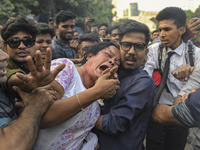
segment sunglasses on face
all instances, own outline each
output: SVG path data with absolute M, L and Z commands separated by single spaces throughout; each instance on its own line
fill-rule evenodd
M 31 37 L 24 37 L 21 39 L 17 37 L 16 37 L 6 40 L 5 44 L 8 44 L 10 48 L 18 48 L 21 43 L 22 41 L 24 45 L 28 48 L 30 48 L 34 46 L 35 44 L 35 40 Z
M 144 43 L 139 43 L 125 42 L 121 42 L 120 44 L 122 49 L 126 52 L 130 50 L 132 47 L 133 46 L 135 51 L 137 52 L 141 52 L 142 51 L 146 48 L 146 44 Z

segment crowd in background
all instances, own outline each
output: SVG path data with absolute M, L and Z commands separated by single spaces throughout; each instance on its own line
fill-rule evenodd
M 0 144 L 2 149 L 37 150 L 52 150 L 75 149 L 92 150 L 96 149 L 103 150 L 184 150 L 189 134 L 189 128 L 196 127 L 194 137 L 192 137 L 191 150 L 196 150 L 200 148 L 200 134 L 199 130 L 200 116 L 199 90 L 200 84 L 200 43 L 199 39 L 200 31 L 200 18 L 194 17 L 187 24 L 185 11 L 177 7 L 167 7 L 158 13 L 156 18 L 158 22 L 158 28 L 150 33 L 148 26 L 134 20 L 128 20 L 124 23 L 111 26 L 105 23 L 94 25 L 95 19 L 85 18 L 83 33 L 76 25 L 76 15 L 70 11 L 62 10 L 52 19 L 45 23 L 22 17 L 11 17 L 0 29 L 0 106 Z

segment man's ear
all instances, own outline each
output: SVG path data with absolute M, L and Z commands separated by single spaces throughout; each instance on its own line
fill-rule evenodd
M 185 27 L 181 27 L 180 26 L 179 31 L 180 36 L 181 36 L 185 33 L 186 29 Z
M 56 30 L 58 29 L 58 25 L 56 25 L 54 26 Z
M 7 44 L 3 44 L 3 51 L 7 53 Z

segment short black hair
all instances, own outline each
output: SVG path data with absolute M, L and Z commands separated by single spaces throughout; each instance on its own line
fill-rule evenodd
M 119 45 L 116 44 L 112 42 L 100 42 L 96 43 L 87 49 L 85 52 L 83 60 L 82 59 L 81 64 L 85 64 L 87 61 L 87 56 L 90 54 L 95 55 L 102 50 L 110 46 L 114 46 L 118 49 L 119 49 Z
M 104 23 L 103 23 L 99 25 L 98 28 L 99 29 L 103 26 L 109 27 L 108 26 L 108 24 Z
M 50 34 L 50 35 L 52 39 L 55 35 L 55 31 L 54 28 L 50 26 L 46 23 L 43 23 L 39 22 L 38 24 L 37 22 L 37 27 L 39 31 L 38 34 L 38 35 L 41 34 Z
M 85 41 L 99 42 L 100 41 L 99 37 L 96 33 L 92 32 L 88 33 L 86 33 L 81 36 L 79 40 L 80 45 L 83 41 Z
M 22 17 L 18 17 L 16 18 L 11 20 L 6 23 L 3 27 L 1 31 L 1 35 L 4 41 L 5 41 L 10 37 L 13 35 L 14 35 L 21 31 L 27 33 L 31 35 L 33 39 L 35 39 L 37 34 L 39 33 L 38 29 L 35 24 L 32 23 L 34 22 L 30 22 L 26 19 Z
M 118 29 L 119 29 L 121 24 L 116 24 L 112 26 L 111 25 L 110 32 L 111 34 L 113 30 Z
M 60 22 L 64 22 L 70 19 L 75 19 L 76 17 L 76 15 L 70 11 L 65 10 L 61 10 L 55 17 L 55 21 L 56 25 L 59 25 Z
M 106 35 L 109 34 L 111 34 L 111 27 L 107 27 L 105 33 L 106 31 Z
M 160 32 L 159 31 L 157 28 L 156 30 L 152 31 L 152 34 L 156 32 Z
M 145 36 L 145 40 L 146 44 L 148 44 L 150 39 L 150 35 L 148 26 L 142 23 L 138 22 L 134 20 L 127 20 L 125 23 L 120 26 L 119 31 L 119 39 L 120 43 L 125 34 L 130 32 L 143 33 Z
M 186 14 L 181 8 L 175 7 L 167 7 L 165 8 L 159 12 L 157 16 L 156 17 L 157 21 L 159 22 L 163 20 L 173 20 L 175 25 L 179 28 L 183 26 L 184 28 L 186 25 Z

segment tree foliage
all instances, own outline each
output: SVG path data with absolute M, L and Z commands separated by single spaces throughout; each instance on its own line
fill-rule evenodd
M 25 16 L 31 13 L 37 15 L 42 14 L 47 16 L 48 17 L 53 17 L 61 10 L 69 10 L 76 14 L 77 16 L 77 24 L 82 23 L 83 25 L 83 21 L 85 17 L 93 18 L 95 19 L 95 23 L 98 25 L 102 23 L 106 23 L 111 24 L 113 16 L 112 11 L 113 5 L 112 7 L 111 0 L 1 0 L 0 5 L 0 19 L 8 18 L 12 16 L 13 17 L 15 17 L 19 15 L 21 16 Z
M 0 19 L 5 19 L 11 17 L 21 16 L 25 16 L 31 13 L 32 9 L 31 11 L 30 7 L 34 7 L 38 6 L 38 1 L 36 0 L 2 0 L 0 3 Z
M 200 18 L 200 4 L 199 7 L 194 11 L 196 12 L 192 12 L 191 10 L 184 11 L 186 12 L 187 19 L 187 23 L 191 18 L 196 17 Z

